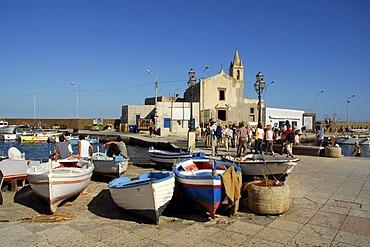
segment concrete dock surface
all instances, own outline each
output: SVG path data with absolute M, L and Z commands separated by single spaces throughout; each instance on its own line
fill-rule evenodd
M 215 219 L 210 219 L 205 209 L 193 202 L 179 203 L 171 203 L 161 216 L 159 225 L 153 225 L 134 215 L 129 214 L 115 205 L 111 198 L 106 181 L 95 179 L 89 184 L 89 194 L 79 196 L 59 207 L 56 214 L 62 220 L 55 222 L 48 222 L 52 217 L 40 219 L 37 215 L 47 213 L 48 204 L 32 192 L 31 188 L 27 185 L 16 192 L 7 191 L 3 192 L 4 204 L 0 206 L 0 236 L 1 246 L 160 246 L 370 246 L 370 158 L 352 157 L 332 158 L 311 156 L 297 156 L 301 159 L 287 180 L 291 194 L 290 211 L 278 216 L 256 215 L 248 209 L 247 198 L 235 216 L 229 217 L 219 211 Z M 145 171 L 153 170 L 154 166 L 131 165 L 125 174 L 130 177 L 134 177 Z

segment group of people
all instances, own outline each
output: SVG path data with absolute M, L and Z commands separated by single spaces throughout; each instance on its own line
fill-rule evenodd
M 75 158 L 80 159 L 88 159 L 92 157 L 94 150 L 94 149 L 90 142 L 85 139 L 85 135 L 81 134 L 79 136 L 78 149 L 78 153 L 77 155 L 73 155 L 73 153 L 72 146 L 64 135 L 60 135 L 59 138 L 59 142 L 56 142 L 56 144 L 54 147 L 54 158 L 55 160 L 60 159 L 71 159 Z
M 72 146 L 64 135 L 59 135 L 59 140 L 54 147 L 54 153 L 53 157 L 55 160 L 60 159 L 74 159 L 74 158 L 87 160 L 92 158 L 94 152 L 94 148 L 90 142 L 86 138 L 84 134 L 79 134 L 78 150 L 78 154 L 74 155 L 73 153 Z M 115 141 L 111 141 L 106 143 L 102 145 L 102 149 L 109 145 L 107 152 L 107 156 L 111 157 L 120 155 L 128 159 L 127 148 L 125 144 L 120 136 L 118 136 Z
M 300 143 L 300 138 L 301 130 L 297 129 L 293 130 L 291 125 L 288 120 L 279 128 L 274 128 L 270 125 L 267 125 L 265 129 L 260 122 L 256 127 L 246 126 L 243 122 L 236 126 L 226 125 L 222 130 L 222 134 L 219 134 L 218 128 L 221 128 L 220 124 L 214 120 L 211 119 L 207 128 L 203 129 L 201 134 L 206 145 L 212 149 L 212 156 L 218 156 L 218 147 L 223 146 L 228 152 L 230 147 L 237 148 L 236 153 L 237 157 L 245 156 L 248 152 L 253 153 L 268 154 L 275 155 L 274 146 L 279 135 L 280 136 L 282 147 L 280 154 L 286 153 L 288 157 L 293 157 L 293 145 L 296 145 Z M 252 141 L 254 141 L 254 150 L 252 147 Z

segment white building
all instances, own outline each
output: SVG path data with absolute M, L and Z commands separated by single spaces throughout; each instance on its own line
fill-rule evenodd
M 256 98 L 244 98 L 244 66 L 239 57 L 238 51 L 236 51 L 229 68 L 229 74 L 226 74 L 222 68 L 218 74 L 206 78 L 202 78 L 194 85 L 193 92 L 193 116 L 194 126 L 204 127 L 208 125 L 209 119 L 214 118 L 223 125 L 230 124 L 238 124 L 242 122 L 253 126 L 257 125 L 258 107 L 258 100 L 256 94 Z M 184 98 L 172 97 L 157 97 L 157 109 L 155 109 L 155 98 L 149 98 L 145 100 L 145 105 L 141 106 L 129 106 L 127 105 L 122 107 L 122 123 L 128 123 L 128 125 L 138 125 L 139 119 L 150 119 L 155 125 L 161 136 L 165 136 L 173 134 L 180 135 L 186 135 L 188 131 L 190 119 L 190 103 L 191 87 L 188 87 L 184 93 Z M 271 108 L 264 109 L 264 103 L 262 99 L 261 103 L 262 111 L 262 122 L 278 126 L 286 120 L 290 120 L 293 126 L 297 126 L 301 128 L 303 124 L 303 111 Z M 157 116 L 155 116 L 155 110 L 157 110 Z

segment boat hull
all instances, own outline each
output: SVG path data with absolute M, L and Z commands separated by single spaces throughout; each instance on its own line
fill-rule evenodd
M 152 162 L 156 163 L 156 164 L 172 166 L 176 163 L 182 160 L 191 158 L 192 156 L 192 154 L 188 152 L 175 152 L 165 151 L 161 150 L 149 149 L 149 156 Z
M 217 209 L 226 196 L 222 184 L 222 180 L 221 176 L 226 170 L 221 170 L 209 169 L 208 167 L 214 167 L 214 161 L 210 159 L 189 159 L 178 163 L 174 165 L 173 169 L 175 174 L 178 187 L 186 196 L 202 205 L 210 214 L 211 218 L 214 218 Z M 196 169 L 192 169 L 191 167 L 195 168 L 196 165 Z
M 248 176 L 256 176 L 271 175 L 286 174 L 290 174 L 295 167 L 297 166 L 298 158 L 294 158 L 276 157 L 270 156 L 252 155 L 251 158 L 239 160 L 230 156 L 223 156 L 222 161 L 226 162 L 226 166 L 235 165 L 241 168 L 243 175 Z
M 100 152 L 95 152 L 92 157 L 94 164 L 94 174 L 101 175 L 109 177 L 118 177 L 124 173 L 128 168 L 128 160 L 121 156 L 110 157 L 105 154 Z
M 59 167 L 50 169 L 51 164 L 49 163 L 43 163 L 37 166 L 32 166 L 27 169 L 27 173 L 28 181 L 33 191 L 38 195 L 46 200 L 49 204 L 51 213 L 55 212 L 59 204 L 65 200 L 81 193 L 87 187 L 90 182 L 94 166 L 90 164 L 81 168 L 77 167 Z
M 128 167 L 128 160 L 117 162 L 113 160 L 94 160 L 94 166 L 95 166 L 94 170 L 94 174 L 103 175 L 111 177 L 118 177 L 126 171 Z
M 8 181 L 27 179 L 27 167 L 30 166 L 35 166 L 40 164 L 40 161 L 24 160 L 4 159 L 0 162 L 0 169 L 3 173 L 3 176 L 4 182 L 10 182 Z
M 175 180 L 172 172 L 149 172 L 143 174 L 136 180 L 132 180 L 127 177 L 118 178 L 113 180 L 109 183 L 109 188 L 113 201 L 120 207 L 130 212 L 144 217 L 157 224 L 159 223 L 159 218 L 163 211 L 171 200 L 173 196 Z M 150 176 L 159 177 L 159 179 L 152 179 Z

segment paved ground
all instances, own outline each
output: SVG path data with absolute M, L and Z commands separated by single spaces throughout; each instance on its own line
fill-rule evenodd
M 97 178 L 89 184 L 89 195 L 81 195 L 74 200 L 66 203 L 58 209 L 57 214 L 65 214 L 74 218 L 58 222 L 36 222 L 32 220 L 38 214 L 46 213 L 47 207 L 46 203 L 35 195 L 28 185 L 15 193 L 7 190 L 4 194 L 4 205 L 0 206 L 0 236 L 1 246 L 196 246 L 370 246 L 370 158 L 343 157 L 338 159 L 308 156 L 298 156 L 302 159 L 287 180 L 291 191 L 291 207 L 289 211 L 279 216 L 258 216 L 249 211 L 246 201 L 235 217 L 230 218 L 219 212 L 212 221 L 203 209 L 195 203 L 172 203 L 162 215 L 159 225 L 153 225 L 125 212 L 116 206 L 110 196 L 106 181 Z M 153 166 L 139 166 L 131 165 L 126 175 L 133 177 L 145 171 L 153 169 Z

